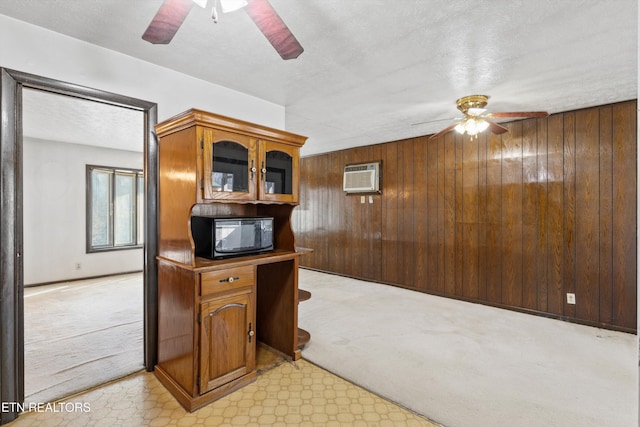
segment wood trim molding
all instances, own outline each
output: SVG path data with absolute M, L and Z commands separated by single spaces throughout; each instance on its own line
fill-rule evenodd
M 196 109 L 190 109 L 158 124 L 157 129 L 157 133 L 161 137 L 184 129 L 196 125 L 213 127 L 219 130 L 239 133 L 260 139 L 265 139 L 291 145 L 295 147 L 301 147 L 305 142 L 307 137 L 249 122 Z
M 27 88 L 40 90 L 142 111 L 144 115 L 144 158 L 146 203 L 145 210 L 146 223 L 144 257 L 144 356 L 146 371 L 151 371 L 156 363 L 157 333 L 157 271 L 155 259 L 157 252 L 157 176 L 158 148 L 154 130 L 157 119 L 157 105 L 154 103 L 18 71 L 0 67 L 0 111 L 2 119 L 0 123 L 0 227 L 2 238 L 0 242 L 0 325 L 0 401 L 19 403 L 24 402 L 24 354 L 23 273 L 22 250 L 23 246 L 22 197 L 22 88 Z M 0 424 L 8 423 L 18 416 L 18 411 L 0 412 Z
M 0 227 L 2 238 L 0 242 L 0 322 L 2 326 L 0 330 L 0 402 L 21 403 L 24 399 L 24 334 L 22 285 L 23 281 L 22 244 L 22 214 L 21 163 L 22 159 L 21 134 L 21 84 L 6 69 L 0 69 L 0 100 L 2 120 L 0 126 Z M 17 417 L 17 411 L 4 412 L 0 413 L 0 424 L 8 423 Z

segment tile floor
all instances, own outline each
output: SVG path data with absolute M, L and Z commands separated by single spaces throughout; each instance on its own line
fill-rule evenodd
M 363 426 L 374 427 L 397 426 L 439 426 L 426 419 L 346 381 L 304 360 L 293 362 L 283 360 L 259 347 L 258 356 L 258 376 L 257 381 L 193 413 L 186 412 L 151 373 L 141 372 L 60 401 L 49 407 L 43 406 L 40 411 L 26 412 L 8 427 L 41 426 L 235 426 Z

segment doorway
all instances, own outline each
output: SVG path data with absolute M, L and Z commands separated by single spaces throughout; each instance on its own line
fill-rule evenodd
M 154 103 L 0 67 L 0 103 L 2 119 L 0 123 L 0 161 L 1 165 L 0 184 L 0 230 L 2 237 L 0 241 L 0 296 L 0 322 L 3 326 L 0 330 L 0 399 L 4 402 L 22 403 L 24 399 L 24 311 L 23 298 L 24 294 L 23 231 L 23 197 L 22 176 L 23 136 L 22 125 L 23 89 L 36 89 L 136 110 L 143 113 L 144 164 L 145 224 L 145 243 L 143 256 L 144 344 L 144 367 L 151 372 L 156 362 L 157 330 L 157 274 L 155 266 L 155 256 L 157 252 L 157 144 L 153 131 L 157 118 L 157 107 Z M 16 418 L 19 412 L 18 405 L 10 405 L 10 410 L 0 412 L 0 423 L 4 424 Z
M 142 278 L 144 234 L 143 149 L 143 115 L 140 111 L 25 87 L 22 92 L 22 152 L 24 303 L 24 339 L 25 403 L 50 402 L 141 370 L 143 366 L 143 282 Z

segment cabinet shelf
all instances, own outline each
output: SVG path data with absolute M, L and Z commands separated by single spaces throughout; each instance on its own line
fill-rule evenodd
M 299 257 L 300 253 L 294 251 L 280 250 L 275 250 L 268 253 L 216 260 L 198 257 L 196 259 L 196 265 L 193 270 L 200 272 L 232 268 L 247 265 L 258 265 L 279 262 L 293 259 Z
M 310 333 L 302 328 L 298 328 L 298 333 L 297 331 L 298 339 L 298 348 L 301 349 L 310 341 Z M 311 297 L 311 292 L 302 289 L 298 289 L 298 303 L 309 300 Z
M 301 289 L 299 289 L 298 292 L 298 301 L 301 302 L 309 300 L 311 297 L 311 292 Z
M 310 333 L 305 330 L 301 328 L 298 328 L 298 344 L 299 348 L 301 348 L 305 346 L 310 340 Z

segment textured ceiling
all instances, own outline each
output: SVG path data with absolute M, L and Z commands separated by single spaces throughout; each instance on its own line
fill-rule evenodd
M 286 106 L 286 129 L 309 137 L 302 154 L 310 154 L 434 133 L 458 116 L 454 100 L 469 94 L 490 95 L 489 111 L 547 110 L 551 113 L 637 98 L 638 0 L 475 0 L 314 0 L 269 0 L 305 48 L 305 52 L 296 60 L 283 61 L 243 11 L 222 15 L 218 25 L 210 20 L 210 11 L 194 7 L 170 45 L 152 45 L 139 38 L 163 0 L 132 1 L 128 0 L 1 0 L 0 13 L 64 34 Z
M 142 152 L 144 137 L 144 116 L 141 111 L 118 107 L 92 101 L 54 94 L 38 90 L 26 89 L 23 93 L 23 128 L 25 136 L 45 141 L 56 141 L 77 144 L 107 147 L 122 150 Z

